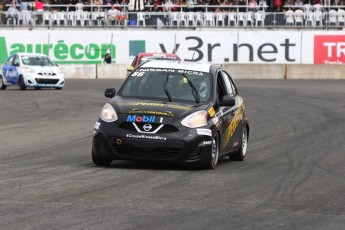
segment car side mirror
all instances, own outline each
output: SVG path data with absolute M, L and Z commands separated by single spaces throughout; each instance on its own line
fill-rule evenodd
M 132 66 L 128 66 L 127 68 L 127 72 L 128 74 L 133 71 L 134 67 Z
M 105 91 L 105 97 L 112 98 L 116 95 L 116 91 L 115 88 L 107 88 Z
M 13 66 L 19 67 L 20 66 L 19 63 L 13 63 Z
M 235 105 L 236 103 L 235 98 L 234 98 L 230 96 L 226 95 L 222 97 L 219 104 L 221 105 L 219 106 L 226 106 L 231 107 Z

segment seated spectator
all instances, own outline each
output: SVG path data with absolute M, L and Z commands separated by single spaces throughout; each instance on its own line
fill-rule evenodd
M 233 5 L 233 3 L 228 1 L 229 0 L 224 0 L 221 4 L 223 7 L 224 5 L 223 12 L 231 12 L 232 10 L 232 8 L 231 7 L 227 7 Z
M 282 8 L 282 1 L 280 0 L 274 0 L 275 10 L 278 12 L 282 11 L 281 6 Z
M 152 11 L 155 12 L 161 12 L 162 11 L 161 6 L 160 8 L 161 2 L 158 0 L 153 0 L 153 3 L 150 3 L 154 5 L 153 6 Z
M 128 1 L 126 0 L 121 0 L 120 5 L 121 5 L 121 9 L 119 10 L 123 11 L 127 11 L 128 9 Z
M 174 12 L 179 12 L 180 11 L 180 7 L 179 6 L 183 3 L 179 0 L 176 0 L 173 4 L 172 9 L 170 9 Z
M 41 0 L 36 0 L 35 3 L 35 5 L 36 11 L 41 12 L 44 10 L 44 5 Z
M 293 0 L 287 0 L 284 2 L 284 6 L 283 11 L 286 11 L 290 9 L 291 8 L 289 7 L 294 5 L 292 1 Z
M 126 13 L 125 8 L 121 8 L 121 9 L 118 13 L 116 17 L 119 22 L 121 25 L 125 25 L 127 17 Z
M 82 0 L 78 0 L 78 3 L 74 6 L 76 7 L 76 11 L 83 11 L 84 7 L 83 1 Z
M 218 1 L 219 0 L 209 0 L 209 4 L 207 5 L 214 6 L 220 5 Z M 207 11 L 214 12 L 216 11 L 216 7 L 209 7 L 207 10 Z
M 7 20 L 12 19 L 14 25 L 15 20 L 17 20 L 18 12 L 18 10 L 17 10 L 15 2 L 14 1 L 13 5 L 10 6 L 7 10 L 7 15 L 6 13 Z
M 22 2 L 20 4 L 20 10 L 23 12 L 28 12 L 30 9 L 30 7 L 27 1 L 28 0 L 22 0 Z
M 31 16 L 29 12 L 29 5 L 27 1 L 28 0 L 22 0 L 22 2 L 20 4 L 20 10 L 22 13 L 22 24 L 24 25 L 28 25 L 29 23 L 29 18 L 31 18 Z
M 300 9 L 303 8 L 303 4 L 302 0 L 295 0 L 295 4 L 293 4 L 297 7 L 301 7 L 300 8 L 296 8 L 296 9 Z
M 107 6 L 103 9 L 106 11 L 110 10 L 111 9 L 113 4 L 112 0 L 107 0 L 104 2 L 104 6 Z
M 166 0 L 164 6 L 165 4 L 164 9 L 165 7 L 164 11 L 167 12 L 171 12 L 173 4 L 171 0 Z
M 187 11 L 189 12 L 194 11 L 194 1 L 192 0 L 186 0 L 187 7 L 186 10 Z
M 187 5 L 186 0 L 180 0 L 180 6 L 182 6 L 182 11 L 186 12 L 187 10 Z
M 258 7 L 256 0 L 249 0 L 248 5 L 248 11 L 251 11 L 256 12 L 257 10 L 257 5 Z
M 117 17 L 119 13 L 119 12 L 116 8 L 116 4 L 113 4 L 111 9 L 109 11 L 108 9 L 107 16 L 108 20 L 109 20 L 113 21 L 118 19 L 118 17 Z
M 114 4 L 112 5 L 116 7 L 114 8 L 119 11 L 120 11 L 120 5 L 118 0 L 116 0 Z
M 246 8 L 246 1 L 242 0 L 238 0 L 237 3 L 237 5 L 242 6 L 244 7 L 239 8 L 240 13 L 241 12 L 245 12 L 246 11 L 245 6 Z
M 207 5 L 208 3 L 208 1 L 206 0 L 197 0 L 197 4 L 195 5 Z M 195 10 L 197 12 L 205 12 L 205 7 L 196 7 Z

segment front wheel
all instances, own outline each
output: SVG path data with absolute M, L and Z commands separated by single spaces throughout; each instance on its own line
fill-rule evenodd
M 243 161 L 246 155 L 248 142 L 248 137 L 247 130 L 246 126 L 243 127 L 242 136 L 241 145 L 238 151 L 235 153 L 229 156 L 230 160 L 239 161 Z
M 111 164 L 112 160 L 107 158 L 102 158 L 94 154 L 94 152 L 92 149 L 92 159 L 93 163 L 99 166 L 109 166 Z
M 207 169 L 215 169 L 219 159 L 219 134 L 217 133 L 213 136 L 212 140 L 212 144 L 210 156 L 203 162 L 203 167 Z
M 23 76 L 20 76 L 18 82 L 19 86 L 21 90 L 25 90 L 26 88 L 26 87 Z
M 7 87 L 4 83 L 2 76 L 0 76 L 0 90 L 5 90 Z

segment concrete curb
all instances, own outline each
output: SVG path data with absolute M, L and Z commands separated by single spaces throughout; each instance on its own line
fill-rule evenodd
M 229 72 L 234 79 L 345 79 L 345 65 L 321 65 L 305 64 L 301 65 L 297 64 L 223 64 L 222 66 Z M 63 71 L 66 79 L 126 79 L 126 73 L 127 65 L 121 64 L 110 64 L 88 65 L 60 65 Z

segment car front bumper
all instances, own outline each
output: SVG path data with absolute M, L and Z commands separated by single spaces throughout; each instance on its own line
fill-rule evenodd
M 51 76 L 44 76 L 36 74 L 25 74 L 24 76 L 25 85 L 28 87 L 40 87 L 49 88 L 60 88 L 64 87 L 65 82 L 64 75 L 62 74 L 58 74 Z
M 113 127 L 111 132 L 103 130 L 101 127 L 95 128 L 93 140 L 93 151 L 97 156 L 105 158 L 140 161 L 153 161 L 174 162 L 178 163 L 187 162 L 197 162 L 209 159 L 211 155 L 212 145 L 212 137 L 210 129 L 184 129 L 177 132 L 166 134 L 148 134 L 124 132 L 117 127 Z

